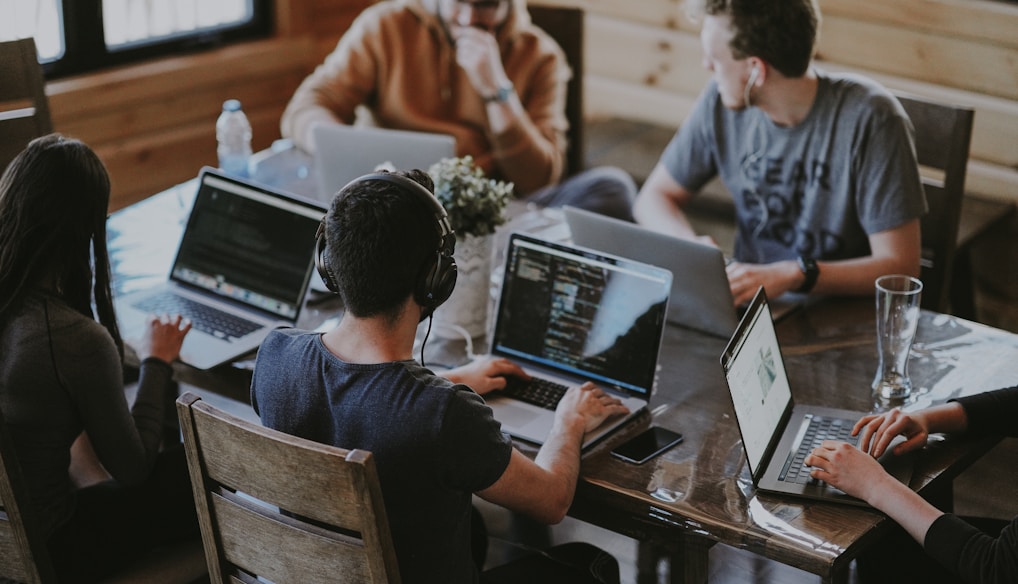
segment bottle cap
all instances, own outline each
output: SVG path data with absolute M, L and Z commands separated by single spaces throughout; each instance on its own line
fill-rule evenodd
M 223 104 L 223 111 L 232 112 L 239 111 L 242 109 L 240 101 L 236 99 L 228 99 Z

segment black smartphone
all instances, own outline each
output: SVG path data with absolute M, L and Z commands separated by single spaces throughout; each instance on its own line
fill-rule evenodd
M 679 443 L 683 440 L 683 436 L 679 433 L 662 427 L 652 426 L 636 436 L 621 444 L 612 450 L 611 454 L 620 459 L 636 464 L 641 464 Z

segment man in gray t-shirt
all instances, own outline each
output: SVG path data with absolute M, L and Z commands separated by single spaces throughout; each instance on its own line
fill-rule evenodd
M 872 294 L 874 278 L 891 272 L 918 275 L 920 254 L 919 218 L 927 211 L 915 157 L 912 126 L 899 103 L 880 85 L 859 76 L 825 74 L 811 66 L 820 14 L 813 0 L 764 0 L 732 6 L 728 0 L 706 0 L 701 36 L 705 64 L 714 74 L 687 120 L 670 143 L 637 198 L 634 215 L 644 226 L 688 238 L 698 238 L 681 209 L 711 178 L 719 177 L 733 197 L 738 222 L 734 261 L 727 270 L 736 304 L 747 303 L 761 284 L 772 298 L 788 291 L 858 294 Z

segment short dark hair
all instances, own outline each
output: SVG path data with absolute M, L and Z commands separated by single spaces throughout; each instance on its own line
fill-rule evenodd
M 0 178 L 0 323 L 16 314 L 28 294 L 45 286 L 56 292 L 70 307 L 93 319 L 93 300 L 98 320 L 110 333 L 122 355 L 122 345 L 112 305 L 109 261 L 107 251 L 106 221 L 110 191 L 110 179 L 104 166 L 96 154 L 84 143 L 58 134 L 51 134 L 32 141 L 9 165 Z
M 698 0 L 693 2 L 693 11 L 715 16 L 730 16 L 734 34 L 730 42 L 734 58 L 741 59 L 757 55 L 787 77 L 801 77 L 806 73 L 815 53 L 821 17 L 816 0 Z
M 417 282 L 434 263 L 440 243 L 440 230 L 433 207 L 418 194 L 396 184 L 378 180 L 350 184 L 335 197 L 325 220 L 329 265 L 346 308 L 355 316 L 364 318 L 381 315 L 393 320 L 398 317 L 401 306 L 412 293 Z M 393 172 L 421 184 L 430 192 L 435 191 L 430 175 L 420 170 Z

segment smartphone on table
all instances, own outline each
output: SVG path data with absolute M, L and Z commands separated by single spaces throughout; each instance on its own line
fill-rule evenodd
M 616 447 L 611 451 L 612 455 L 625 461 L 636 464 L 642 464 L 684 440 L 682 435 L 669 429 L 657 426 L 653 426 Z

